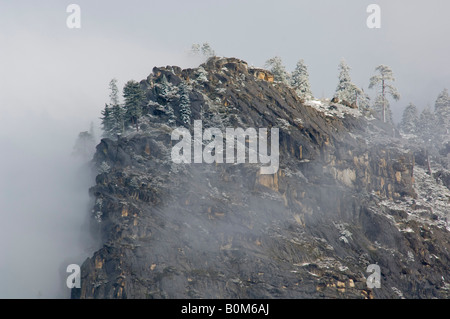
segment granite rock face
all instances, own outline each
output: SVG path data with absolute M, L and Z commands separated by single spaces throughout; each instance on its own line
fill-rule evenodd
M 130 133 L 116 140 L 103 139 L 97 147 L 94 161 L 100 171 L 90 192 L 95 199 L 92 216 L 92 230 L 101 235 L 102 247 L 83 263 L 80 289 L 72 289 L 72 298 L 450 298 L 450 229 L 448 223 L 450 191 L 438 177 L 443 176 L 448 187 L 448 176 L 445 172 L 428 176 L 426 166 L 415 162 L 415 149 L 402 139 L 394 129 L 365 116 L 358 109 L 327 101 L 303 101 L 288 87 L 273 82 L 273 77 L 268 71 L 250 68 L 245 62 L 234 58 L 211 58 L 198 69 L 183 69 L 173 66 L 157 68 L 140 86 L 147 92 L 148 102 L 139 132 Z M 194 120 L 201 120 L 204 128 L 279 128 L 280 168 L 274 175 L 260 175 L 260 164 L 175 164 L 171 159 L 173 128 L 184 126 L 192 131 Z M 190 125 L 181 121 L 179 89 L 184 85 L 189 89 Z M 381 271 L 381 288 L 368 288 L 366 281 L 370 273 L 365 271 L 370 264 L 379 264 Z M 161 84 L 167 80 L 169 92 Z

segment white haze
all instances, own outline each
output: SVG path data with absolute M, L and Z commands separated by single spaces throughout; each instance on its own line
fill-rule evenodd
M 99 119 L 101 111 L 108 99 L 108 82 L 114 77 L 118 78 L 120 86 L 129 79 L 140 80 L 147 77 L 154 65 L 169 63 L 187 66 L 189 62 L 184 53 L 177 55 L 159 50 L 153 50 L 131 43 L 118 47 L 109 39 L 68 37 L 59 38 L 57 42 L 49 36 L 18 28 L 13 34 L 0 36 L 2 48 L 0 52 L 0 208 L 0 298 L 68 298 L 70 293 L 65 283 L 67 265 L 74 263 L 80 264 L 93 253 L 96 244 L 89 234 L 88 219 L 91 206 L 88 190 L 95 183 L 85 160 L 71 155 L 79 131 L 88 131 L 93 121 L 97 140 L 100 136 Z
M 88 170 L 82 166 L 82 161 L 71 156 L 73 140 L 76 133 L 74 124 L 64 120 L 57 120 L 46 115 L 33 114 L 30 110 L 29 115 L 19 116 L 10 115 L 0 120 L 1 127 L 0 144 L 2 151 L 0 170 L 0 201 L 1 205 L 0 226 L 0 298 L 58 298 L 67 297 L 68 289 L 64 289 L 61 273 L 69 263 L 80 263 L 86 256 L 88 247 L 92 249 L 86 227 L 82 227 L 87 220 L 89 201 L 87 190 L 92 181 Z
M 80 263 L 92 253 L 95 243 L 90 240 L 86 225 L 90 206 L 88 189 L 94 181 L 80 159 L 75 159 L 70 156 L 78 132 L 88 130 L 92 120 L 99 138 L 99 115 L 108 97 L 108 82 L 116 76 L 121 87 L 129 79 L 140 80 L 146 78 L 154 66 L 173 65 L 188 67 L 196 65 L 185 54 L 192 43 L 209 42 L 219 55 L 241 58 L 256 66 L 262 66 L 267 59 L 275 55 L 281 56 L 290 71 L 301 57 L 308 64 L 313 92 L 318 97 L 330 97 L 337 86 L 338 62 L 343 56 L 351 67 L 354 82 L 367 90 L 368 80 L 377 64 L 386 64 L 392 67 L 402 99 L 392 107 L 398 118 L 403 107 L 412 101 L 423 109 L 428 103 L 432 106 L 439 92 L 445 87 L 450 88 L 450 70 L 447 66 L 450 51 L 448 15 L 450 11 L 450 2 L 446 0 L 412 1 L 311 0 L 295 1 L 213 1 L 201 0 L 137 1 L 73 1 L 82 7 L 82 29 L 69 31 L 65 23 L 67 2 L 56 0 L 33 1 L 29 0 L 13 1 L 0 0 L 0 258 L 0 298 L 65 298 L 69 292 L 64 283 L 64 268 L 69 263 Z M 382 9 L 382 29 L 367 30 L 365 9 L 369 3 L 379 3 Z

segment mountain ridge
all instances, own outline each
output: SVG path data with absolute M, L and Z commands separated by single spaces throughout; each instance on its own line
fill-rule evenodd
M 198 68 L 185 70 L 175 66 L 157 67 L 140 85 L 146 94 L 145 116 L 140 120 L 140 130 L 114 139 L 102 139 L 93 158 L 99 174 L 90 192 L 95 199 L 92 217 L 93 231 L 101 235 L 102 247 L 83 263 L 81 289 L 72 289 L 72 298 L 449 298 L 449 287 L 446 281 L 450 274 L 449 263 L 448 189 L 427 175 L 421 147 L 402 138 L 396 129 L 341 101 L 316 100 L 306 101 L 298 97 L 293 89 L 275 82 L 270 71 L 251 67 L 240 59 L 212 57 Z M 194 120 L 202 120 L 204 128 L 279 128 L 279 171 L 272 175 L 260 175 L 258 164 L 176 164 L 171 161 L 171 131 L 182 126 L 192 131 Z M 369 288 L 366 282 L 368 265 L 379 264 L 381 271 L 381 288 Z M 187 87 L 189 99 L 189 123 L 182 120 L 179 91 L 181 84 Z M 438 190 L 439 194 L 428 201 L 426 189 Z M 166 80 L 169 86 L 168 93 L 161 87 Z

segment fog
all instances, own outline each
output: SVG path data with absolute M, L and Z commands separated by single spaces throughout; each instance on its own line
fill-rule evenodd
M 54 0 L 36 1 L 1 1 L 0 5 L 0 217 L 0 298 L 22 297 L 27 298 L 65 298 L 69 292 L 65 287 L 64 270 L 68 263 L 81 263 L 93 250 L 95 243 L 89 237 L 86 226 L 90 209 L 88 190 L 94 181 L 86 165 L 87 159 L 73 158 L 71 154 L 78 132 L 87 130 L 93 121 L 98 140 L 100 136 L 99 120 L 100 112 L 108 98 L 108 82 L 115 77 L 121 86 L 129 79 L 139 80 L 146 78 L 154 66 L 164 65 L 195 66 L 186 54 L 192 43 L 209 42 L 218 55 L 239 57 L 256 66 L 263 66 L 266 60 L 275 55 L 281 56 L 289 70 L 293 69 L 298 59 L 303 58 L 309 67 L 312 88 L 316 97 L 331 97 L 336 89 L 339 60 L 344 57 L 352 68 L 353 81 L 373 97 L 373 92 L 367 89 L 368 81 L 377 65 L 386 64 L 392 67 L 402 99 L 391 106 L 398 121 L 402 109 L 411 101 L 421 109 L 428 105 L 433 106 L 438 93 L 445 87 L 450 88 L 450 69 L 447 61 L 450 51 L 448 14 L 450 10 L 450 2 L 443 0 L 421 1 L 362 1 L 358 0 L 286 1 L 148 1 L 73 1 L 81 6 L 81 29 L 68 29 L 66 23 L 68 3 Z M 365 22 L 367 18 L 366 8 L 369 3 L 378 3 L 382 9 L 382 28 L 377 30 L 368 29 Z
M 87 167 L 83 166 L 83 160 L 71 157 L 72 140 L 75 132 L 72 124 L 54 120 L 46 115 L 31 115 L 20 117 L 10 116 L 1 120 L 2 132 L 0 139 L 2 154 L 0 173 L 1 178 L 0 187 L 1 216 L 0 249 L 1 259 L 0 268 L 0 298 L 58 298 L 67 297 L 68 289 L 64 290 L 61 272 L 69 263 L 80 263 L 94 244 L 87 232 L 88 227 L 81 227 L 87 220 L 89 204 L 87 190 L 92 181 Z
M 174 54 L 158 49 L 153 50 L 131 43 L 118 47 L 108 39 L 68 37 L 54 38 L 35 29 L 13 23 L 14 28 L 0 35 L 0 145 L 1 152 L 0 165 L 0 298 L 67 298 L 71 294 L 65 283 L 67 264 L 80 264 L 95 251 L 96 242 L 90 237 L 88 223 L 92 205 L 88 193 L 89 187 L 93 186 L 94 180 L 88 165 L 89 158 L 74 157 L 72 153 L 79 131 L 88 131 L 93 122 L 98 143 L 101 133 L 99 119 L 101 110 L 108 98 L 108 82 L 115 76 L 121 85 L 130 78 L 138 80 L 146 77 L 154 66 L 166 62 L 185 64 L 189 60 L 184 52 Z

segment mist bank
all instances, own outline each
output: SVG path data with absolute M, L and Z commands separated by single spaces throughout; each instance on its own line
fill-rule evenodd
M 90 199 L 87 191 L 93 182 L 88 159 L 73 156 L 72 151 L 78 132 L 83 123 L 69 119 L 56 119 L 44 114 L 37 115 L 32 112 L 25 115 L 7 116 L 0 118 L 0 147 L 2 154 L 0 161 L 0 201 L 2 209 L 0 216 L 0 298 L 67 298 L 70 290 L 65 287 L 64 271 L 68 264 L 82 262 L 93 248 L 94 243 L 86 230 L 89 213 Z

